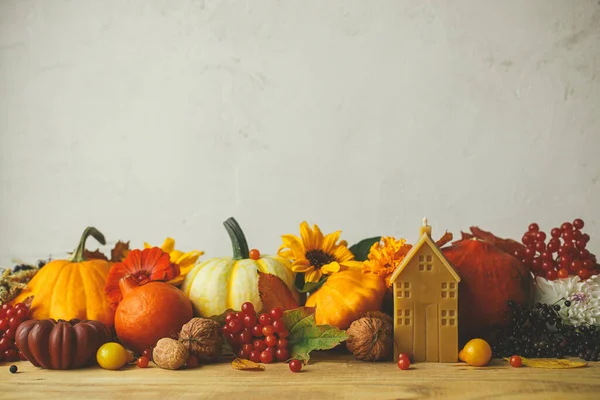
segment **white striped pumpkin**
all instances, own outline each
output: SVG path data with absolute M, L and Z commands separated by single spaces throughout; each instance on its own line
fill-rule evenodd
M 248 246 L 244 234 L 235 220 L 230 217 L 224 224 L 231 239 L 233 248 L 233 257 L 214 258 L 203 262 L 192 268 L 187 274 L 181 287 L 186 296 L 190 299 L 197 314 L 203 317 L 223 314 L 227 309 L 240 310 L 243 302 L 252 302 L 258 313 L 262 308 L 262 303 L 258 290 L 258 272 L 273 274 L 282 279 L 298 300 L 298 294 L 294 286 L 294 276 L 289 261 L 278 256 L 263 255 L 257 260 L 250 260 Z

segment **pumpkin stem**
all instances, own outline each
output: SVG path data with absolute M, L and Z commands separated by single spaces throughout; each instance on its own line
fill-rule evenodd
M 80 262 L 85 261 L 84 253 L 85 249 L 85 244 L 88 237 L 91 236 L 95 238 L 99 242 L 105 246 L 106 242 L 104 235 L 94 227 L 87 227 L 84 231 L 82 235 L 79 243 L 70 260 L 72 262 Z
M 133 276 L 129 275 L 124 277 L 119 280 L 119 288 L 123 297 L 125 297 L 127 293 L 139 286 Z
M 240 226 L 235 219 L 231 217 L 224 222 L 225 229 L 226 229 L 231 239 L 233 252 L 233 258 L 237 260 L 245 259 L 249 258 L 249 250 L 246 238 Z

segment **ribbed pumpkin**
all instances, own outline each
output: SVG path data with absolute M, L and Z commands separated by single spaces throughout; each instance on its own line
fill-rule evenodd
M 94 362 L 97 349 L 110 339 L 110 333 L 106 326 L 98 321 L 82 321 L 75 319 L 68 321 L 57 321 L 53 319 L 29 320 L 21 324 L 16 331 L 15 341 L 20 350 L 33 365 L 43 368 L 64 370 L 85 367 Z
M 252 302 L 256 310 L 260 311 L 263 307 L 258 290 L 258 271 L 279 276 L 298 300 L 298 294 L 294 287 L 294 277 L 289 261 L 277 256 L 262 255 L 258 260 L 249 259 L 249 251 L 246 239 L 236 220 L 231 218 L 224 222 L 225 227 L 232 241 L 233 257 L 214 258 L 197 265 L 188 272 L 181 288 L 191 301 L 197 314 L 204 317 L 221 314 L 228 309 L 239 310 L 244 302 Z
M 30 312 L 31 318 L 40 320 L 50 318 L 57 320 L 68 320 L 75 319 L 100 321 L 108 327 L 114 326 L 114 312 L 110 307 L 104 291 L 107 276 L 111 263 L 101 259 L 85 260 L 83 255 L 87 238 L 91 235 L 102 244 L 106 243 L 103 234 L 93 227 L 87 227 L 83 233 L 78 246 L 69 260 L 53 260 L 40 269 L 28 283 L 26 288 L 13 300 L 13 304 L 21 302 L 30 296 L 34 296 Z
M 326 324 L 339 327 L 341 329 L 346 329 L 365 312 L 380 310 L 386 290 L 384 279 L 375 274 L 365 274 L 359 269 L 349 269 L 332 274 L 322 286 L 307 299 L 306 306 L 311 307 L 316 307 L 315 317 L 317 324 Z

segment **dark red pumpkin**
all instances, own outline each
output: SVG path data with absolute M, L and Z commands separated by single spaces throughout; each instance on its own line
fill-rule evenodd
M 455 242 L 450 246 L 442 249 L 445 256 L 458 272 L 462 279 L 459 288 L 459 334 L 462 341 L 477 337 L 489 338 L 490 334 L 499 328 L 504 327 L 510 322 L 508 300 L 528 307 L 532 301 L 533 289 L 533 280 L 529 271 L 519 260 L 489 242 L 473 238 Z
M 16 331 L 15 340 L 17 346 L 27 359 L 35 366 L 50 369 L 73 369 L 88 366 L 93 362 L 97 351 L 101 345 L 109 341 L 110 337 L 110 332 L 102 322 L 96 321 L 82 321 L 75 319 L 69 321 L 49 319 L 42 320 L 28 320 L 21 324 Z

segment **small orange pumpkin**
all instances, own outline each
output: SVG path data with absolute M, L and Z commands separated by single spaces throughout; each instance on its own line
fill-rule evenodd
M 352 268 L 332 274 L 322 286 L 306 300 L 306 307 L 316 307 L 315 316 L 317 324 L 326 324 L 346 329 L 365 312 L 380 310 L 386 290 L 385 282 L 383 278 L 375 274 L 365 274 L 359 269 Z
M 79 245 L 69 260 L 55 260 L 48 263 L 36 273 L 26 286 L 12 302 L 14 305 L 23 301 L 28 297 L 34 296 L 30 312 L 31 318 L 39 320 L 43 319 L 68 320 L 75 319 L 100 321 L 108 327 L 112 327 L 114 322 L 114 314 L 104 293 L 104 289 L 108 272 L 111 266 L 109 261 L 98 259 L 86 260 L 83 255 L 87 238 L 91 235 L 102 244 L 106 244 L 104 236 L 95 227 L 88 227 L 82 234 Z
M 178 288 L 164 282 L 152 281 L 140 287 L 133 276 L 126 276 L 119 281 L 119 285 L 123 298 L 118 305 L 115 314 L 115 329 L 118 337 L 124 346 L 139 353 L 150 347 L 154 347 L 158 340 L 165 337 L 176 337 L 184 324 L 193 318 L 192 303 Z

